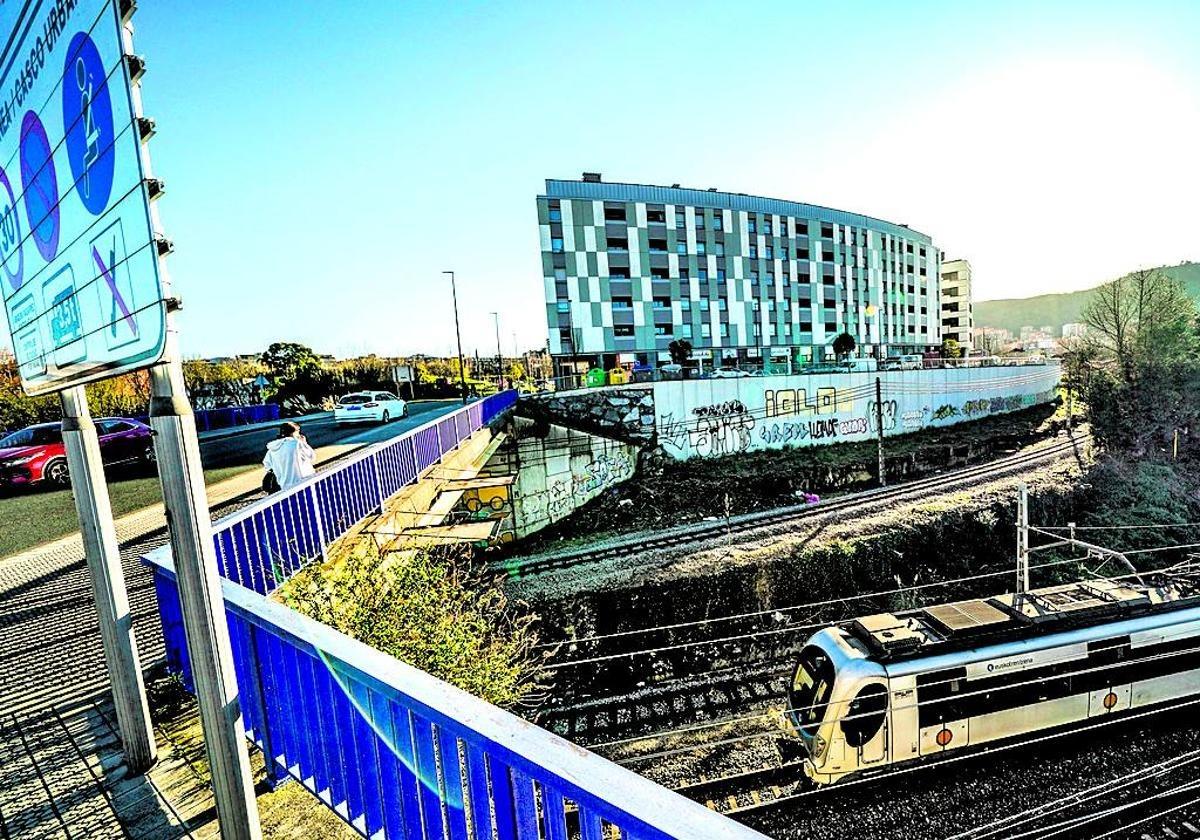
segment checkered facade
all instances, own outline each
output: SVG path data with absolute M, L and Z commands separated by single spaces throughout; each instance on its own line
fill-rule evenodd
M 668 359 L 667 346 L 677 337 L 690 341 L 700 357 L 712 357 L 714 366 L 767 357 L 818 361 L 832 355 L 831 342 L 842 331 L 855 336 L 860 355 L 881 357 L 925 350 L 941 343 L 939 268 L 941 256 L 929 237 L 903 226 L 814 205 L 712 191 L 598 182 L 549 180 L 537 204 L 551 354 L 560 359 L 586 359 L 605 365 L 634 359 L 654 366 Z

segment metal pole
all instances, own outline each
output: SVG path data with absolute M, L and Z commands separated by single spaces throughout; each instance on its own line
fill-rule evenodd
M 185 395 L 182 367 L 174 346 L 174 334 L 169 326 L 167 360 L 152 368 L 150 415 L 182 611 L 186 640 L 208 757 L 221 836 L 227 840 L 260 840 L 261 832 L 251 770 L 245 745 L 245 734 L 215 554 L 194 416 Z
M 455 323 L 456 337 L 460 376 L 461 398 L 464 405 L 467 403 L 467 389 L 465 379 L 465 364 L 462 350 L 457 301 L 455 273 L 451 270 L 441 272 L 444 274 L 449 274 L 451 278 Z
M 166 307 L 166 340 L 162 361 L 150 369 L 151 393 L 149 413 L 178 588 L 184 629 L 204 738 L 221 837 L 227 840 L 261 840 L 261 831 L 239 703 L 229 635 L 217 567 L 194 416 L 187 399 L 171 304 Z M 169 273 L 160 251 L 159 268 L 164 297 L 171 301 Z M 144 142 L 140 149 L 142 176 L 149 179 L 153 174 L 148 148 Z M 143 115 L 139 84 L 131 84 L 130 97 L 135 117 Z M 125 53 L 133 54 L 132 27 L 126 16 L 122 36 Z M 155 203 L 149 205 L 152 229 L 157 237 L 163 228 Z M 131 10 L 136 4 L 121 4 Z
M 1019 596 L 1029 590 L 1029 533 L 1028 510 L 1028 489 L 1027 484 L 1021 483 L 1018 488 L 1017 525 L 1017 566 L 1016 591 Z
M 156 761 L 156 748 L 128 600 L 127 592 L 96 428 L 90 413 L 84 389 L 77 386 L 60 392 L 63 436 L 73 493 L 96 605 L 104 655 L 111 684 L 117 721 L 128 767 L 132 773 L 141 775 Z
M 495 328 L 497 345 L 497 378 L 498 376 L 497 388 L 499 389 L 500 385 L 500 381 L 503 375 L 502 366 L 502 356 L 498 312 L 492 312 L 495 324 Z
M 881 377 L 876 376 L 876 402 L 877 442 L 877 448 L 879 483 L 881 487 L 886 485 L 885 461 L 883 444 L 884 440 L 884 433 L 883 422 Z

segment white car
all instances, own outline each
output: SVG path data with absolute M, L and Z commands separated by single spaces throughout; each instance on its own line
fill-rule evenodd
M 379 391 L 364 391 L 345 395 L 337 403 L 334 410 L 335 423 L 374 422 L 386 423 L 394 419 L 407 416 L 408 408 L 405 401 L 390 393 Z

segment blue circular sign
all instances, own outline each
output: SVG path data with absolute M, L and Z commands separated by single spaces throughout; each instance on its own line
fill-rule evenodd
M 48 263 L 56 256 L 59 237 L 59 215 L 57 182 L 50 146 L 44 126 L 35 112 L 29 110 L 24 117 L 21 130 L 20 151 L 20 164 L 26 214 L 35 244 L 40 254 Z
M 62 89 L 63 121 L 68 159 L 75 184 L 75 189 L 85 207 L 95 216 L 104 211 L 110 198 L 115 166 L 113 109 L 106 73 L 97 47 L 87 33 L 78 32 L 70 43 L 63 72 Z
M 0 185 L 3 189 L 0 193 L 0 260 L 9 283 L 13 291 L 20 290 L 23 280 L 23 260 L 21 227 L 13 189 L 6 172 L 0 166 Z

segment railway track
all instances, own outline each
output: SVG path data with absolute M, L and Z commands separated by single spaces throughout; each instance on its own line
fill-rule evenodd
M 493 570 L 521 577 L 546 573 L 582 564 L 666 549 L 826 515 L 831 513 L 873 508 L 934 490 L 938 492 L 959 489 L 965 484 L 1003 476 L 1050 463 L 1078 451 L 1091 437 L 1081 434 L 1067 439 L 977 465 L 940 473 L 900 484 L 857 492 L 813 504 L 803 504 L 737 515 L 718 521 L 694 523 L 647 534 L 641 533 L 610 541 L 600 546 L 524 557 L 507 558 L 492 563 Z

